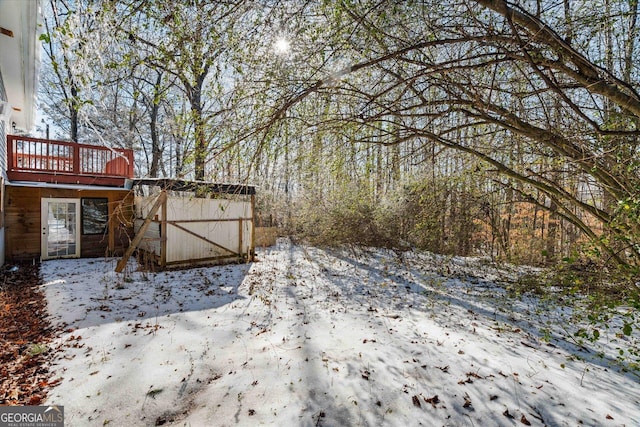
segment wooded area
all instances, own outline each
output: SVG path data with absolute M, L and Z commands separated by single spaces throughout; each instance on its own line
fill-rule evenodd
M 446 254 L 477 255 L 524 263 L 549 264 L 586 259 L 636 273 L 640 263 L 638 124 L 640 119 L 637 0 L 568 0 L 556 1 L 446 0 L 351 2 L 156 0 L 47 0 L 43 40 L 45 52 L 41 81 L 43 109 L 68 139 L 101 141 L 108 146 L 138 149 L 137 176 L 190 178 L 220 182 L 244 182 L 259 185 L 258 216 L 273 217 L 283 230 L 322 244 L 351 243 L 402 248 L 419 247 Z

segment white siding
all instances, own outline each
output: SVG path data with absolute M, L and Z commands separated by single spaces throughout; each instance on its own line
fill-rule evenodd
M 218 199 L 186 198 L 169 196 L 167 200 L 167 228 L 166 263 L 172 263 L 186 261 L 194 261 L 221 256 L 234 256 L 231 252 L 221 249 L 226 248 L 235 253 L 239 251 L 246 255 L 250 250 L 252 238 L 251 215 L 251 203 L 247 202 Z M 162 217 L 162 207 L 154 218 L 159 222 L 152 223 L 145 233 L 145 238 L 140 245 L 141 248 L 160 256 L 161 245 L 159 240 L 160 232 L 160 221 Z M 136 197 L 136 229 L 137 231 L 154 203 L 156 197 Z M 242 219 L 242 244 L 240 244 L 240 219 Z M 199 238 L 180 228 L 181 227 L 210 241 Z M 175 220 L 175 224 L 170 223 Z
M 160 255 L 161 246 L 160 245 L 160 224 L 154 222 L 149 225 L 146 231 L 143 239 L 138 246 L 139 248 L 157 255 Z M 144 220 L 142 219 L 135 219 L 135 223 L 134 225 L 136 233 L 140 228 Z

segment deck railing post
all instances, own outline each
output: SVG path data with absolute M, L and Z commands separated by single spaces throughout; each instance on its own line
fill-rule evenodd
M 9 135 L 8 134 L 6 142 L 7 152 L 7 170 L 11 171 L 15 168 L 14 162 L 15 150 L 13 146 L 14 144 L 14 137 Z
M 74 174 L 79 174 L 81 173 L 80 166 L 80 148 L 77 144 L 73 144 L 73 154 L 72 169 Z
M 134 178 L 134 161 L 133 150 L 126 150 L 125 153 L 127 157 L 128 161 L 128 166 L 127 173 L 128 171 L 127 177 L 131 179 Z

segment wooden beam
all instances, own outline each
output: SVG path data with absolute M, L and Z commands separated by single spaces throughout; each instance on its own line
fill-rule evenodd
M 158 196 L 155 202 L 142 225 L 129 246 L 120 260 L 117 265 L 115 271 L 119 273 L 123 271 L 128 261 L 128 260 L 142 240 L 148 227 L 151 223 L 153 218 L 166 199 L 167 195 L 165 190 L 162 190 Z
M 124 202 L 124 198 L 114 206 L 110 203 L 107 204 L 111 212 L 109 215 L 107 229 L 108 227 L 108 252 L 111 257 L 115 253 L 115 230 L 116 228 L 115 219 L 120 211 L 120 205 Z
M 162 205 L 161 220 L 160 231 L 160 235 L 162 238 L 160 244 L 160 264 L 162 268 L 166 268 L 167 250 L 167 197 L 165 197 Z
M 242 258 L 243 238 L 243 223 L 242 219 L 240 219 L 238 220 L 239 224 L 238 232 L 239 238 L 239 247 L 238 252 L 241 258 Z
M 168 223 L 174 224 L 179 223 L 200 223 L 221 222 L 235 222 L 241 219 L 244 221 L 249 221 L 252 219 L 249 217 L 235 218 L 228 218 L 196 219 L 186 219 L 172 220 L 168 220 Z
M 232 255 L 223 255 L 204 258 L 200 258 L 191 260 L 175 261 L 167 262 L 167 268 L 170 268 L 180 266 L 190 266 L 203 265 L 209 262 L 214 261 L 237 259 L 237 254 Z
M 250 225 L 251 229 L 251 233 L 250 254 L 250 261 L 255 261 L 255 210 L 256 198 L 253 193 L 251 196 L 251 221 Z
M 61 173 L 30 171 L 15 171 L 7 170 L 7 176 L 10 181 L 19 181 L 40 182 L 58 184 L 69 184 L 96 185 L 114 187 L 115 190 L 123 190 L 125 186 L 125 178 L 120 178 L 98 175 L 92 175 L 88 174 L 78 175 L 66 173 Z M 11 156 L 7 159 L 11 162 Z

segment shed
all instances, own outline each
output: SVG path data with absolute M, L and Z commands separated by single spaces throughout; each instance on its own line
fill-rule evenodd
M 135 199 L 134 237 L 128 250 L 116 269 L 121 272 L 128 257 L 136 248 L 143 262 L 150 263 L 152 267 L 169 268 L 202 264 L 211 264 L 227 262 L 244 262 L 253 259 L 255 244 L 254 214 L 255 210 L 255 187 L 235 184 L 220 184 L 198 181 L 191 181 L 171 179 L 134 179 L 131 184 L 136 194 Z

